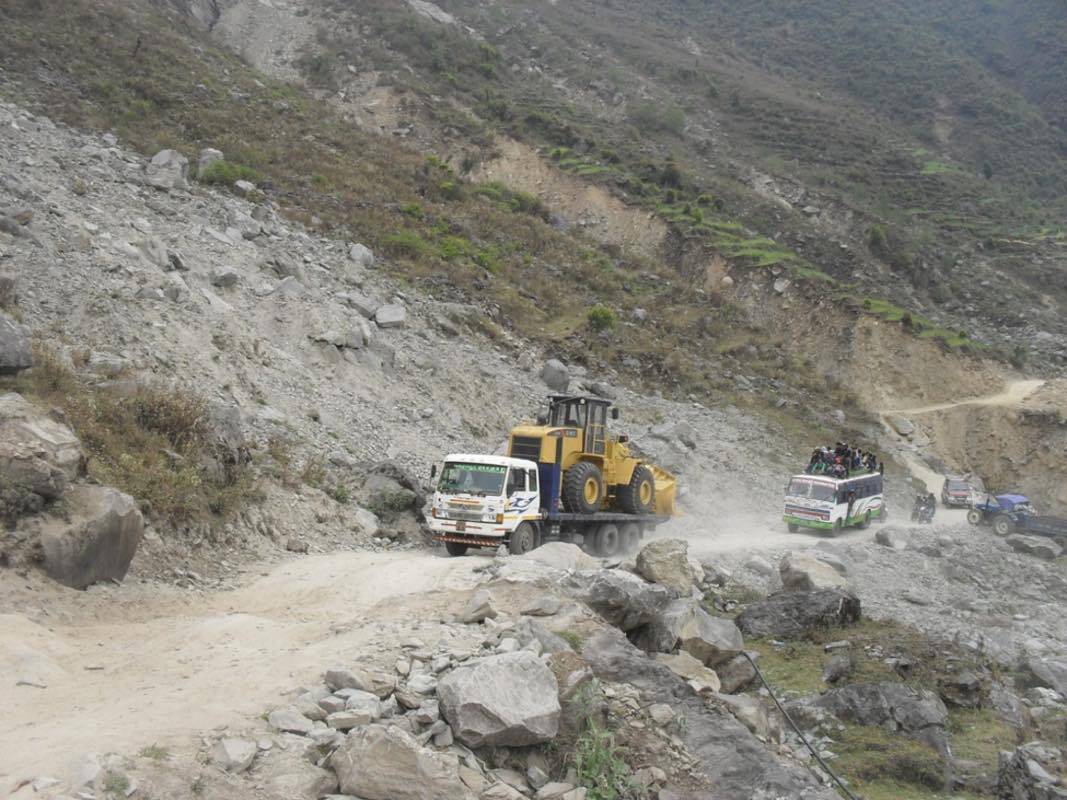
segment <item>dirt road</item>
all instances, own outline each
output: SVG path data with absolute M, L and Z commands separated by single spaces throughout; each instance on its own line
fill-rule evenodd
M 881 412 L 883 417 L 891 415 L 911 416 L 947 410 L 963 406 L 1006 406 L 1022 402 L 1044 385 L 1046 381 L 1039 379 L 1033 379 L 1010 382 L 1003 391 L 992 395 L 913 408 L 888 410 Z
M 237 724 L 256 715 L 334 662 L 345 662 L 371 650 L 382 635 L 376 624 L 423 614 L 429 619 L 440 617 L 432 590 L 465 587 L 471 584 L 471 570 L 481 559 L 447 559 L 424 552 L 375 553 L 349 552 L 295 559 L 273 568 L 234 591 L 198 596 L 167 586 L 129 583 L 74 593 L 42 580 L 38 592 L 33 591 L 34 575 L 22 580 L 5 571 L 4 579 L 20 582 L 20 587 L 0 586 L 0 674 L 4 725 L 0 726 L 0 792 L 4 797 L 20 779 L 46 775 L 67 779 L 83 754 L 114 751 L 133 754 L 154 742 L 178 751 L 215 726 Z M 401 605 L 389 601 L 418 594 Z

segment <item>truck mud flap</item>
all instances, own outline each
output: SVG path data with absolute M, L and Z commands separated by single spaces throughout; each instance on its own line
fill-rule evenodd
M 476 547 L 490 547 L 495 548 L 505 543 L 505 537 L 480 537 L 463 535 L 441 534 L 435 534 L 432 539 L 439 542 L 449 542 L 463 544 Z

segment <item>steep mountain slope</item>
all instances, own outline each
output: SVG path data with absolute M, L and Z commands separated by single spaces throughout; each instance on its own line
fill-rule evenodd
M 965 49 L 983 39 L 974 23 L 942 33 L 954 18 L 975 16 L 964 3 L 935 5 L 899 3 L 870 8 L 829 2 L 785 7 L 762 4 L 636 4 L 495 4 L 490 8 L 459 2 L 444 3 L 430 18 L 398 5 L 369 2 L 303 3 L 301 19 L 319 18 L 318 40 L 300 61 L 311 85 L 359 118 L 367 78 L 401 96 L 411 125 L 397 131 L 454 158 L 456 166 L 494 153 L 486 131 L 522 139 L 550 154 L 560 168 L 603 187 L 670 224 L 672 238 L 660 255 L 680 269 L 709 253 L 749 266 L 787 265 L 809 278 L 830 275 L 835 290 L 885 300 L 931 317 L 937 325 L 1018 347 L 1021 359 L 1039 331 L 1062 336 L 1064 134 L 1054 123 L 1054 103 L 1039 105 Z M 262 62 L 278 61 L 224 22 L 220 34 Z M 1062 363 L 1061 349 L 1036 342 L 1036 354 Z M 1024 40 L 1034 29 L 1030 24 L 1001 27 Z M 1050 6 L 1044 10 L 1052 29 L 1063 21 Z

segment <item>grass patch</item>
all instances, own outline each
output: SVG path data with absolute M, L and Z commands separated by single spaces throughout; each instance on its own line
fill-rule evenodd
M 212 162 L 197 179 L 201 183 L 212 185 L 218 185 L 233 186 L 237 181 L 242 180 L 257 183 L 262 180 L 261 174 L 252 168 L 237 164 L 224 160 Z
M 168 748 L 155 744 L 143 747 L 139 754 L 143 758 L 159 761 L 168 759 L 170 756 L 170 752 Z
M 132 389 L 93 386 L 83 381 L 53 352 L 41 347 L 35 347 L 35 366 L 16 377 L 0 381 L 2 389 L 16 391 L 43 407 L 62 409 L 88 457 L 88 477 L 132 495 L 149 516 L 174 523 L 225 515 L 259 496 L 258 489 L 249 466 L 230 463 L 215 448 L 206 403 L 201 397 L 178 388 L 144 383 Z
M 938 175 L 958 173 L 964 172 L 959 167 L 935 160 L 927 160 L 922 165 L 920 172 L 923 175 Z
M 936 690 L 938 676 L 959 670 L 959 665 L 949 664 L 944 648 L 932 642 L 920 631 L 894 622 L 864 619 L 848 628 L 832 628 L 811 633 L 808 640 L 792 641 L 778 645 L 769 640 L 753 639 L 747 643 L 760 653 L 760 667 L 774 687 L 789 694 L 802 695 L 822 692 L 829 688 L 821 679 L 822 670 L 833 654 L 824 652 L 824 644 L 846 639 L 852 643 L 848 652 L 852 661 L 852 671 L 848 679 L 849 683 L 892 681 Z M 903 677 L 884 661 L 888 656 L 901 656 L 914 665 L 912 671 Z M 873 656 L 865 650 L 872 647 Z
M 559 632 L 557 635 L 561 638 L 577 653 L 581 653 L 584 643 L 584 639 L 579 632 L 570 629 Z
M 1023 742 L 1020 738 L 1021 732 L 1000 718 L 994 710 L 990 709 L 950 709 L 948 728 L 954 756 L 961 759 L 977 761 L 987 765 L 996 766 L 1000 751 L 1013 749 Z
M 940 755 L 933 747 L 884 730 L 879 727 L 850 725 L 838 735 L 832 751 L 838 756 L 834 763 L 835 769 L 848 779 L 864 796 L 868 794 L 861 786 L 866 783 L 888 783 L 913 790 L 940 790 L 945 782 L 946 766 Z M 930 795 L 915 795 L 922 798 Z

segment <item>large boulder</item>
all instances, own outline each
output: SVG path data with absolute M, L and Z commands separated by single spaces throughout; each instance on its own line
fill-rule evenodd
M 688 596 L 692 591 L 696 578 L 688 557 L 688 543 L 680 539 L 660 539 L 648 543 L 639 552 L 636 559 L 637 572 L 648 580 L 666 587 L 682 597 Z
M 349 249 L 349 258 L 359 266 L 366 268 L 374 268 L 376 260 L 374 253 L 367 247 L 360 243 L 355 243 Z
M 1067 697 L 1067 657 L 1053 658 L 1030 657 L 1025 664 L 1028 682 L 1033 685 L 1052 689 Z
M 569 571 L 576 570 L 595 570 L 598 566 L 598 561 L 573 544 L 562 542 L 548 542 L 519 557 L 525 560 L 537 562 L 551 568 Z
M 910 687 L 900 683 L 870 683 L 866 684 L 854 684 L 830 690 L 813 701 L 813 705 L 829 712 L 842 721 L 871 726 L 877 726 L 926 742 L 943 753 L 947 752 L 947 735 L 945 730 L 948 714 L 946 706 L 934 692 Z
M 63 494 L 69 482 L 78 477 L 84 466 L 84 456 L 79 441 L 69 428 L 53 419 L 15 392 L 0 396 L 0 481 L 10 486 L 18 486 L 48 499 L 54 499 Z
M 211 760 L 221 769 L 228 772 L 238 773 L 243 772 L 250 767 L 257 752 L 257 746 L 255 742 L 247 740 L 232 738 L 223 738 L 215 743 L 212 747 L 210 753 Z
M 807 554 L 790 553 L 779 563 L 779 572 L 783 587 L 787 591 L 810 591 L 834 588 L 846 588 L 847 580 L 831 566 Z
M 566 392 L 570 383 L 570 376 L 567 367 L 561 362 L 555 359 L 551 359 L 545 363 L 540 373 L 541 380 L 552 390 L 558 392 Z
M 469 747 L 506 746 L 516 747 L 537 744 L 554 738 L 558 732 L 561 710 L 556 679 L 551 670 L 532 652 L 521 651 L 493 656 L 460 666 L 443 677 L 438 684 L 437 691 L 442 715 L 451 726 L 457 738 Z
M 82 589 L 95 582 L 111 580 L 121 581 L 125 576 L 142 537 L 144 525 L 142 516 L 133 498 L 112 488 L 89 485 L 77 485 L 69 490 L 66 496 L 70 512 L 69 520 L 49 519 L 41 530 L 40 539 L 44 557 L 44 569 L 52 578 L 70 587 Z
M 582 656 L 601 680 L 631 684 L 641 690 L 645 703 L 667 703 L 684 723 L 680 735 L 688 751 L 701 766 L 714 787 L 711 798 L 789 798 L 793 800 L 834 800 L 839 796 L 831 789 L 822 787 L 810 770 L 779 759 L 776 753 L 754 737 L 745 726 L 724 710 L 709 706 L 705 699 L 685 687 L 686 679 L 676 674 L 667 666 L 666 659 L 677 658 L 661 654 L 652 659 L 637 648 L 619 631 L 607 627 L 587 639 L 582 648 Z
M 639 630 L 633 637 L 635 644 L 649 651 L 670 652 L 677 647 L 693 656 L 703 663 L 714 667 L 740 654 L 743 648 L 743 638 L 733 620 L 711 616 L 700 605 L 699 601 L 689 598 L 679 598 L 669 604 L 659 619 Z
M 426 502 L 426 498 L 420 483 L 401 467 L 390 461 L 383 461 L 376 464 L 368 470 L 358 494 L 361 505 L 371 510 L 383 521 L 393 519 L 399 514 L 410 512 L 419 523 L 424 521 L 422 509 Z
M 1063 554 L 1063 548 L 1051 539 L 1040 537 L 1015 534 L 1007 537 L 1005 541 L 1014 551 L 1034 556 L 1041 559 L 1051 561 Z
M 1062 777 L 1067 767 L 1062 754 L 1058 748 L 1036 740 L 1019 747 L 1009 754 L 1002 754 L 997 777 L 996 796 L 1002 800 L 1067 800 L 1067 790 Z
M 608 622 L 624 631 L 628 631 L 658 621 L 672 598 L 671 593 L 663 586 L 648 583 L 632 573 L 614 569 L 594 571 L 579 571 L 567 577 L 562 587 L 575 597 L 590 606 Z
M 184 189 L 188 187 L 188 179 L 189 163 L 187 158 L 177 151 L 170 149 L 159 151 L 146 166 L 146 181 L 150 185 L 163 190 Z
M 694 691 L 700 694 L 719 692 L 722 687 L 721 680 L 716 671 L 706 667 L 703 663 L 685 651 L 674 654 L 659 653 L 655 655 L 656 661 L 664 665 L 676 675 L 684 679 Z
M 297 740 L 293 737 L 282 736 L 284 747 L 274 746 L 257 759 L 254 774 L 256 784 L 267 797 L 302 798 L 319 798 L 335 793 L 338 788 L 337 776 L 332 772 L 313 763 L 320 757 L 310 740 Z M 185 792 L 178 792 L 170 796 L 181 796 L 189 794 Z M 206 793 L 205 798 L 214 796 Z
M 435 752 L 419 745 L 418 741 L 409 733 L 396 726 L 369 725 L 355 730 L 346 737 L 342 745 L 329 759 L 329 764 L 336 773 L 342 793 L 370 800 L 474 800 L 474 796 L 460 778 L 458 760 L 454 755 Z
M 0 374 L 13 374 L 33 366 L 33 360 L 29 338 L 24 328 L 7 314 L 0 310 Z
M 839 589 L 827 589 L 813 592 L 788 592 L 776 594 L 748 606 L 737 619 L 738 626 L 745 635 L 786 639 L 799 638 L 816 629 L 854 624 L 860 619 L 861 609 L 860 599 L 850 592 Z

